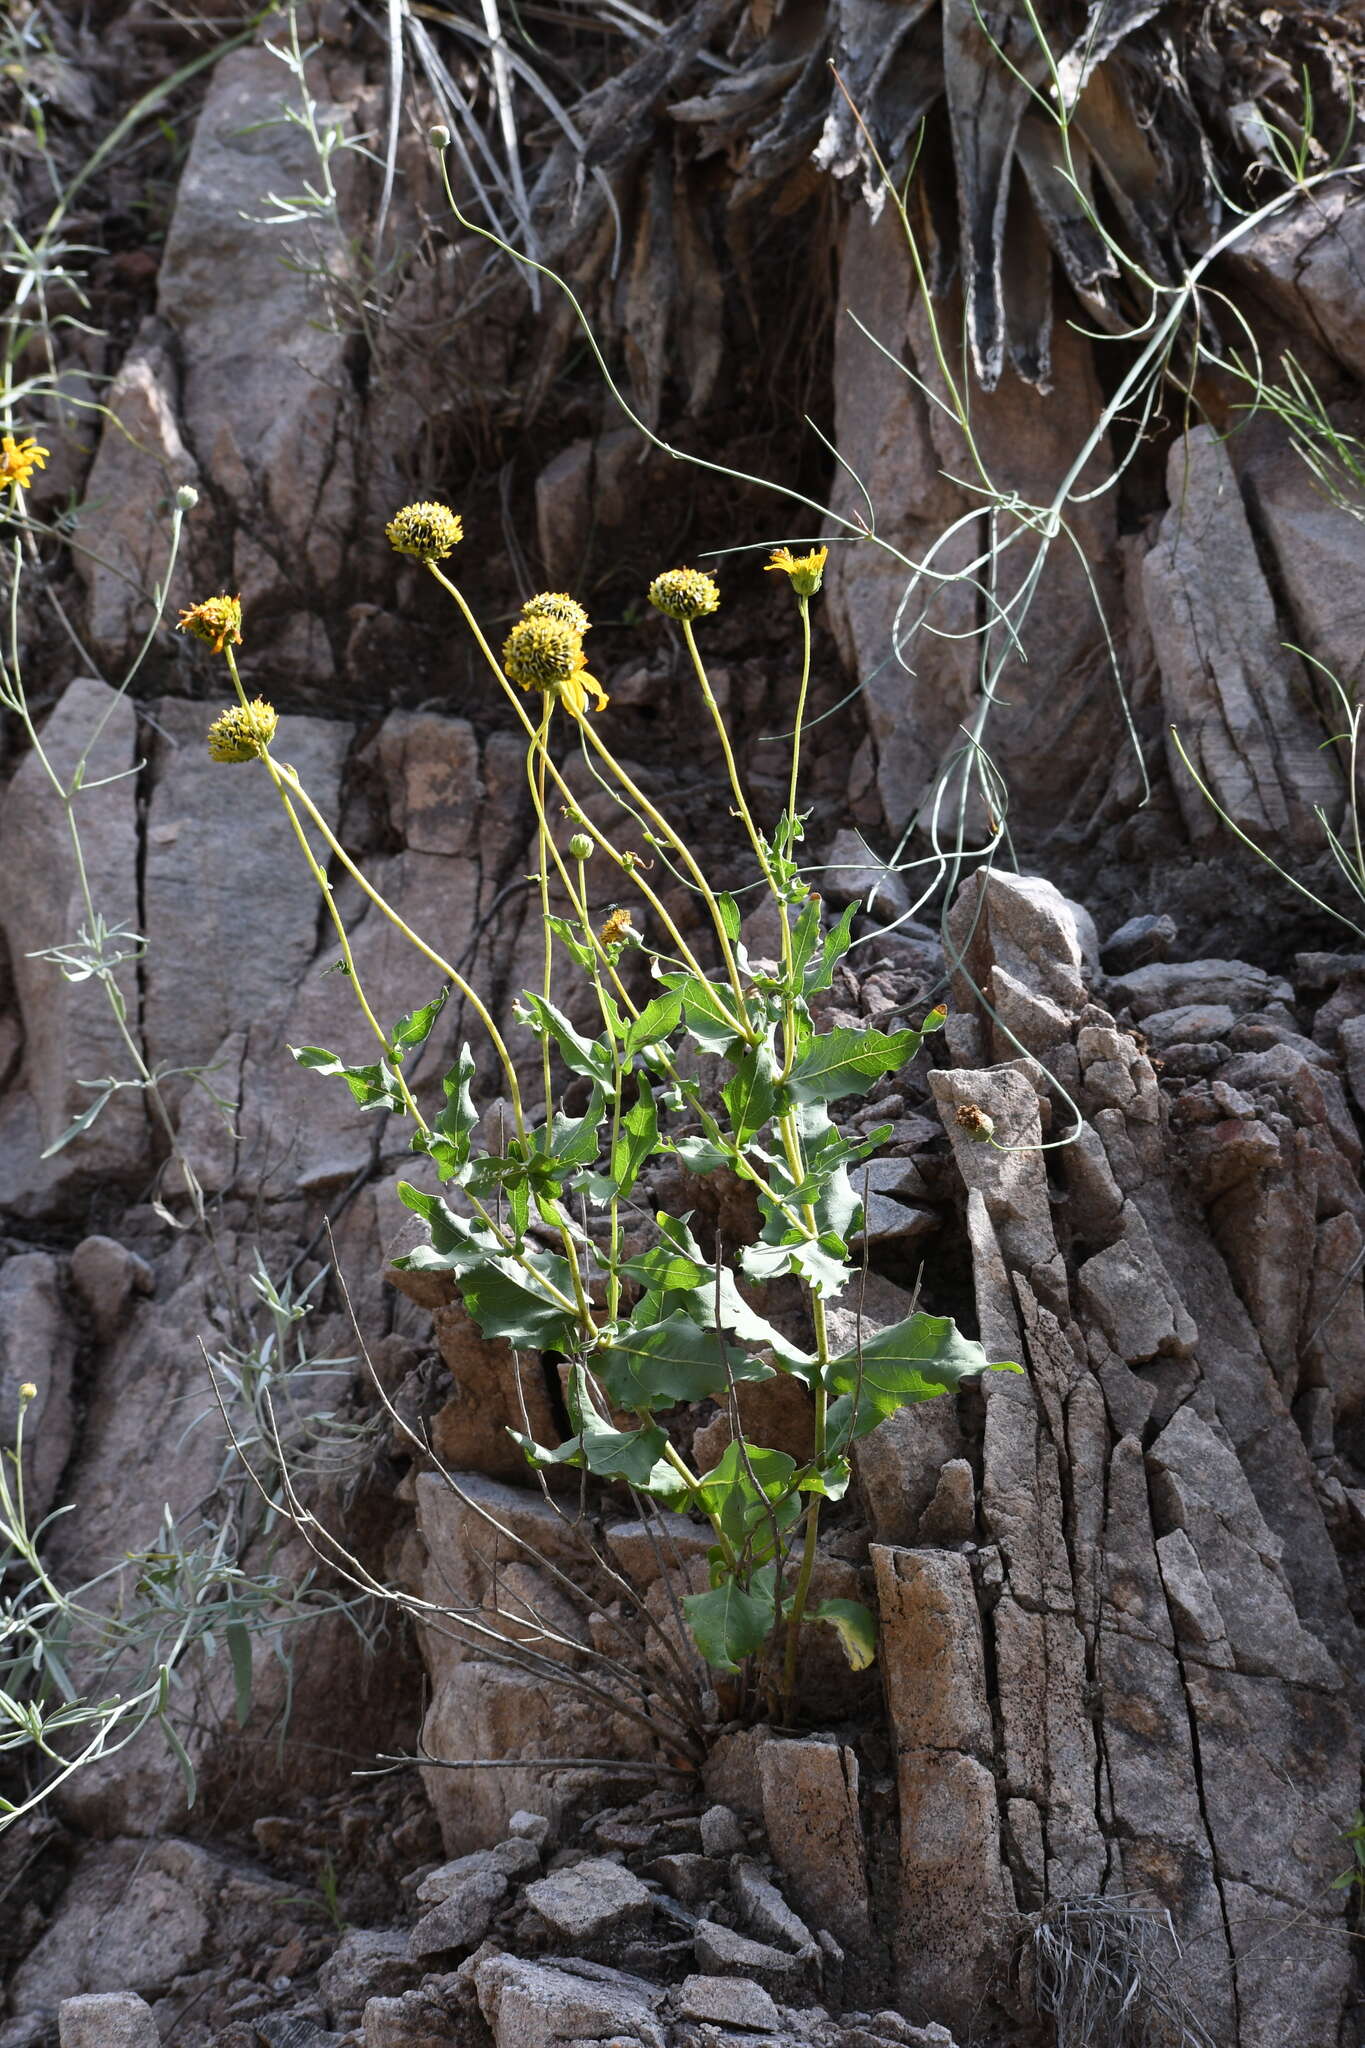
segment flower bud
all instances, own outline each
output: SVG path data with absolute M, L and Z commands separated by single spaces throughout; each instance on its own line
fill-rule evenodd
M 428 130 L 428 140 L 432 147 L 442 151 L 450 147 L 452 139 L 450 129 L 444 124 L 438 123 L 432 125 Z
M 199 501 L 199 493 L 194 487 L 188 484 L 183 484 L 176 489 L 174 503 L 181 512 L 188 512 L 194 509 Z
M 569 853 L 576 862 L 586 862 L 594 851 L 594 842 L 586 833 L 576 832 L 569 841 Z
M 31 1382 L 23 1382 L 18 1389 L 18 1397 L 21 1404 L 26 1406 L 37 1398 L 38 1390 L 37 1386 Z

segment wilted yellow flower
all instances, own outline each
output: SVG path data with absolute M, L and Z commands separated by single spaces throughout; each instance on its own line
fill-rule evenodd
M 825 545 L 804 556 L 795 556 L 784 546 L 773 551 L 765 570 L 787 573 L 794 591 L 800 596 L 809 598 L 819 591 L 829 550 Z
M 30 485 L 34 470 L 44 468 L 50 451 L 38 445 L 31 435 L 18 442 L 8 433 L 0 437 L 0 488 L 11 486 L 26 490 Z
M 182 611 L 176 630 L 190 632 L 210 646 L 215 654 L 222 653 L 227 645 L 241 645 L 242 610 L 240 597 L 220 594 Z
M 420 501 L 402 508 L 385 527 L 386 536 L 395 550 L 427 563 L 445 558 L 463 538 L 461 518 L 441 504 L 430 501 Z
M 603 948 L 619 946 L 631 940 L 639 942 L 640 935 L 633 926 L 629 909 L 617 908 L 608 915 L 598 935 Z
M 208 746 L 211 758 L 219 763 L 242 763 L 256 758 L 274 735 L 279 717 L 273 706 L 257 697 L 248 706 L 234 705 L 225 710 L 208 729 Z
M 512 628 L 503 646 L 503 665 L 507 676 L 525 690 L 539 689 L 558 698 L 574 717 L 582 718 L 588 709 L 588 692 L 592 693 L 598 710 L 610 701 L 598 681 L 588 673 L 580 636 L 573 626 L 556 619 L 537 615 L 520 619 Z
M 972 1143 L 988 1143 L 994 1136 L 994 1123 L 992 1118 L 973 1103 L 960 1104 L 955 1113 L 955 1122 L 958 1128 L 964 1131 Z
M 590 629 L 591 623 L 587 610 L 569 595 L 559 592 L 542 592 L 527 600 L 521 608 L 523 618 L 542 618 L 554 620 L 571 627 L 580 635 Z
M 713 578 L 703 572 L 684 568 L 661 573 L 651 584 L 648 593 L 649 602 L 666 615 L 683 623 L 716 612 L 720 601 L 719 589 Z

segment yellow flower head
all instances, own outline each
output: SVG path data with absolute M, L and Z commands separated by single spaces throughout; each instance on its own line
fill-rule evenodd
M 625 908 L 616 908 L 608 915 L 598 935 L 604 950 L 620 946 L 630 941 L 639 943 L 640 936 L 631 923 L 630 911 Z
M 385 531 L 392 547 L 398 552 L 409 555 L 425 563 L 431 563 L 447 557 L 463 537 L 462 521 L 459 516 L 441 504 L 430 501 L 421 501 L 402 508 L 386 526 Z
M 44 468 L 50 451 L 38 445 L 32 435 L 17 442 L 9 433 L 0 438 L 0 488 L 11 486 L 26 490 L 30 485 L 34 470 Z
M 773 551 L 765 570 L 787 573 L 796 594 L 808 598 L 817 593 L 821 587 L 824 569 L 828 556 L 828 548 L 824 545 L 804 556 L 795 556 L 784 546 Z
M 554 620 L 570 626 L 580 635 L 590 629 L 591 621 L 584 607 L 566 593 L 544 592 L 534 596 L 522 605 L 523 619 L 538 618 Z
M 240 597 L 221 594 L 182 611 L 176 630 L 190 632 L 210 646 L 215 654 L 222 653 L 227 645 L 241 645 L 242 610 Z
M 18 1389 L 18 1398 L 21 1404 L 26 1406 L 37 1398 L 38 1388 L 34 1382 L 23 1382 Z
M 582 718 L 587 710 L 589 690 L 599 710 L 610 701 L 600 685 L 586 670 L 586 660 L 579 633 L 573 626 L 554 618 L 535 615 L 520 619 L 512 628 L 503 646 L 503 665 L 507 676 L 525 690 L 539 689 L 559 699 L 574 717 Z
M 209 726 L 208 745 L 211 758 L 218 763 L 243 763 L 257 758 L 274 735 L 279 717 L 273 706 L 257 697 L 246 706 L 235 705 L 228 708 Z
M 661 573 L 650 585 L 648 593 L 649 602 L 666 615 L 681 622 L 691 621 L 715 612 L 720 602 L 719 589 L 713 578 L 703 572 L 684 568 Z

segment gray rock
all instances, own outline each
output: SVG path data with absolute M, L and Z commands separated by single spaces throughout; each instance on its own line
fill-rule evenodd
M 808 1955 L 814 1946 L 813 1933 L 791 1908 L 779 1890 L 750 1858 L 738 1857 L 731 1863 L 731 1886 L 743 1927 L 765 1941 L 790 1948 L 795 1953 Z M 766 1754 L 767 1744 L 759 1757 Z
M 1143 582 L 1148 622 L 1160 667 L 1164 713 L 1217 804 L 1239 829 L 1267 848 L 1301 853 L 1317 849 L 1322 840 L 1316 805 L 1335 815 L 1342 796 L 1340 772 L 1328 750 L 1303 661 L 1283 645 L 1283 630 L 1261 566 L 1224 439 L 1208 427 L 1196 427 L 1170 449 L 1168 482 L 1170 505 L 1159 539 L 1144 561 Z M 1187 830 L 1197 846 L 1220 844 L 1226 829 L 1169 741 L 1171 777 Z
M 365 2003 L 361 2026 L 364 2048 L 450 2048 L 460 2037 L 453 2020 L 421 1990 L 411 1990 L 399 1996 L 374 1996 Z
M 1154 1254 L 1146 1256 L 1148 1248 L 1124 1238 L 1082 1263 L 1076 1278 L 1080 1300 L 1099 1324 L 1113 1350 L 1129 1364 L 1140 1364 L 1162 1353 L 1187 1354 L 1192 1340 L 1188 1318 L 1182 1317 L 1170 1283 Z
M 1345 1019 L 1338 1028 L 1338 1041 L 1352 1095 L 1358 1109 L 1365 1113 L 1365 1016 Z
M 75 1432 L 72 1385 L 77 1335 L 61 1299 L 59 1266 L 48 1253 L 33 1251 L 9 1257 L 0 1264 L 0 1445 L 13 1446 L 21 1406 L 24 1410 L 24 1471 L 29 1527 L 34 1530 L 56 1501 L 58 1485 L 71 1453 Z M 20 1387 L 36 1386 L 36 1397 L 21 1405 Z
M 159 307 L 177 337 L 184 436 L 212 467 L 213 484 L 239 522 L 230 588 L 242 588 L 260 609 L 260 625 L 247 635 L 246 657 L 255 660 L 280 616 L 272 662 L 315 684 L 333 672 L 327 641 L 297 600 L 336 597 L 356 508 L 355 396 L 346 368 L 346 337 L 320 317 L 315 280 L 282 264 L 278 234 L 252 220 L 269 206 L 269 193 L 296 191 L 314 169 L 308 138 L 294 122 L 260 119 L 281 102 L 280 66 L 267 49 L 257 46 L 231 52 L 215 67 L 179 179 L 159 275 Z M 315 59 L 312 84 L 322 125 L 348 131 L 361 79 L 350 60 L 324 45 Z M 317 217 L 309 258 L 344 273 L 348 260 L 341 220 L 351 200 L 357 160 L 343 148 L 331 158 L 341 195 L 339 212 Z M 241 302 L 254 305 L 251 322 L 236 317 Z M 233 294 L 220 289 L 225 274 L 236 281 Z
M 149 948 L 145 964 L 145 1029 L 150 1058 L 166 1067 L 207 1066 L 229 1034 L 247 1020 L 266 1043 L 287 1014 L 317 950 L 319 895 L 276 791 L 265 773 L 227 770 L 210 759 L 204 743 L 205 711 L 203 703 L 164 698 L 154 706 L 159 734 L 153 762 L 154 782 L 146 824 L 144 915 Z M 343 722 L 287 716 L 281 719 L 276 742 L 281 756 L 296 768 L 313 801 L 335 829 L 341 777 L 353 728 Z M 258 943 L 263 929 L 272 934 L 269 947 Z
M 717 1975 L 749 1977 L 767 1988 L 781 1992 L 789 1989 L 805 1972 L 805 1963 L 801 1957 L 763 1942 L 753 1940 L 715 1922 L 703 1921 L 698 1927 L 694 1943 L 696 1958 L 705 1973 Z
M 781 2022 L 777 2008 L 769 1994 L 756 1983 L 742 1979 L 694 1974 L 686 1978 L 673 1997 L 679 2016 L 723 2026 L 762 2032 L 780 2032 Z
M 1084 972 L 1085 944 L 1075 908 L 1046 879 L 991 870 L 974 876 L 960 888 L 947 917 L 950 941 L 964 965 L 952 981 L 956 1005 L 965 1010 L 972 1006 L 970 979 L 992 996 L 992 970 L 999 969 L 1013 987 L 1060 1010 L 1071 1017 L 1085 1001 Z M 1001 1047 L 1001 1057 L 1009 1058 L 1013 1048 Z
M 758 1754 L 766 1833 L 784 1882 L 806 1920 L 815 1927 L 830 1930 L 847 1949 L 863 1949 L 871 1936 L 865 1851 L 859 1804 L 859 1773 L 854 1750 L 830 1740 L 813 1739 L 770 1742 Z
M 1142 914 L 1127 920 L 1102 944 L 1100 955 L 1103 968 L 1110 975 L 1121 975 L 1143 965 L 1168 960 L 1178 938 L 1178 929 L 1173 918 L 1164 914 Z
M 117 1332 L 134 1297 L 154 1292 L 154 1275 L 147 1261 L 111 1237 L 96 1235 L 82 1240 L 71 1255 L 71 1276 L 91 1315 L 99 1341 L 106 1342 Z
M 725 1866 L 720 1859 L 693 1852 L 679 1852 L 659 1857 L 645 1867 L 646 1874 L 657 1879 L 675 1900 L 690 1908 L 695 1908 L 721 1890 L 725 1875 Z
M 1151 1046 L 1160 1051 L 1178 1043 L 1198 1043 L 1228 1039 L 1235 1023 L 1234 1013 L 1229 1006 L 1221 1004 L 1192 1004 L 1153 1013 L 1142 1020 L 1142 1034 Z
M 271 1939 L 295 1899 L 295 1889 L 190 1842 L 171 1839 L 159 1841 L 129 1840 L 93 1844 L 84 1854 L 50 1927 L 19 1967 L 8 1988 L 12 2008 L 20 2014 L 89 1992 L 131 1990 L 151 1994 L 240 1947 L 252 1952 Z
M 1158 962 L 1131 970 L 1109 981 L 1107 994 L 1112 1006 L 1129 1010 L 1139 1024 L 1161 1012 L 1184 1007 L 1224 1005 L 1237 1016 L 1264 1008 L 1271 1000 L 1293 1001 L 1290 984 L 1251 964 L 1236 960 L 1207 959 L 1187 962 Z
M 406 1930 L 349 1929 L 319 1971 L 318 1992 L 331 2019 L 340 2026 L 353 2023 L 371 1997 L 398 1995 L 415 1984 L 422 1970 Z
M 522 1896 L 560 1937 L 574 1943 L 590 1944 L 610 1934 L 624 1932 L 647 1920 L 654 1906 L 647 1886 L 621 1865 L 604 1859 L 590 1858 L 528 1884 Z
M 655 2016 L 662 1994 L 646 1982 L 615 1971 L 590 1974 L 577 1962 L 554 1966 L 498 1955 L 476 1965 L 475 1982 L 480 2007 L 492 2029 L 497 2048 L 555 2048 L 556 2043 L 581 2040 L 638 2041 L 645 2048 L 666 2048 L 666 2031 Z
M 846 828 L 837 833 L 820 871 L 820 888 L 827 901 L 835 908 L 862 901 L 878 921 L 888 924 L 910 912 L 911 900 L 904 878 L 877 859 L 859 832 Z
M 412 1954 L 423 1958 L 447 1951 L 474 1947 L 485 1937 L 511 1886 L 508 1875 L 483 1859 L 488 1852 L 478 1852 L 459 1861 L 475 1866 L 451 1884 L 411 1930 Z M 428 1879 L 418 1892 L 419 1899 L 432 1881 Z
M 68 1190 L 91 1182 L 126 1182 L 146 1167 L 149 1136 L 145 1100 L 136 1088 L 119 1090 L 88 1130 L 45 1163 L 38 1156 L 90 1107 L 94 1095 L 81 1082 L 106 1075 L 128 1079 L 133 1069 L 104 990 L 94 978 L 69 983 L 55 964 L 35 956 L 47 948 L 72 944 L 87 916 L 65 817 L 38 758 L 31 750 L 14 773 L 0 807 L 0 873 L 25 876 L 24 888 L 0 891 L 0 923 L 8 948 L 25 1036 L 20 1074 L 0 1101 L 0 1206 L 31 1215 L 48 1211 Z M 99 681 L 83 678 L 71 682 L 42 727 L 42 744 L 56 773 L 68 780 L 88 747 L 87 788 L 78 800 L 77 818 L 91 895 L 105 922 L 139 932 L 137 807 L 135 715 L 132 704 Z M 136 972 L 126 963 L 120 979 L 136 1020 Z
M 1268 298 L 1291 327 L 1310 333 L 1358 377 L 1365 377 L 1365 351 L 1359 326 L 1359 279 L 1365 264 L 1365 209 L 1349 183 L 1329 182 L 1302 196 L 1235 240 L 1229 261 L 1252 280 L 1258 292 Z
M 710 1857 L 725 1857 L 743 1850 L 745 1843 L 743 1834 L 738 1818 L 729 1807 L 717 1804 L 704 1811 L 699 1822 L 701 1840 L 704 1853 Z
M 544 1815 L 526 1810 L 518 1810 L 509 1817 L 508 1826 L 509 1838 L 530 1841 L 539 1852 L 544 1848 L 550 1833 L 550 1822 Z
M 151 2008 L 135 1992 L 105 1992 L 83 1995 L 63 2000 L 58 2008 L 60 2048 L 159 2048 L 160 2036 Z

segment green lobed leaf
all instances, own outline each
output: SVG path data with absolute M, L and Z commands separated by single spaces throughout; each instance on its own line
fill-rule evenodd
M 755 1357 L 722 1344 L 714 1329 L 707 1329 L 679 1310 L 662 1320 L 642 1325 L 632 1321 L 600 1355 L 600 1377 L 613 1406 L 639 1413 L 723 1394 L 728 1389 L 727 1365 L 734 1380 L 761 1380 L 773 1377 L 773 1368 Z
M 397 1054 L 425 1043 L 446 1001 L 449 991 L 444 987 L 431 1002 L 414 1011 L 405 1014 L 394 1028 L 390 1037 L 391 1046 Z
M 827 1371 L 829 1387 L 841 1397 L 832 1404 L 829 1416 L 829 1438 L 841 1448 L 875 1428 L 880 1421 L 901 1407 L 934 1398 L 984 1370 L 1020 1372 L 1021 1368 L 1012 1362 L 992 1363 L 978 1342 L 962 1337 L 951 1319 L 921 1312 L 868 1336 L 863 1342 L 860 1361 L 856 1350 L 831 1361 Z M 852 1410 L 856 1391 L 857 1411 Z
M 565 1444 L 549 1450 L 516 1431 L 510 1432 L 534 1467 L 562 1465 L 588 1470 L 599 1476 L 620 1478 L 652 1496 L 671 1500 L 686 1489 L 686 1482 L 664 1458 L 667 1442 L 664 1430 L 652 1424 L 633 1431 L 619 1431 L 597 1411 L 584 1367 L 573 1366 L 566 1391 L 566 1404 L 577 1434 Z
M 471 1086 L 476 1064 L 467 1042 L 461 1048 L 456 1064 L 447 1071 L 442 1082 L 445 1104 L 432 1121 L 430 1138 L 423 1143 L 418 1133 L 414 1140 L 414 1149 L 424 1149 L 431 1155 L 442 1180 L 460 1177 L 469 1162 L 472 1134 L 479 1118 L 473 1100 Z
M 552 1038 L 566 1067 L 574 1073 L 609 1087 L 612 1077 L 612 1054 L 610 1045 L 603 1040 L 590 1041 L 581 1035 L 566 1016 L 544 997 L 533 992 L 524 992 L 519 1001 L 529 1028 L 535 1036 Z
M 695 1257 L 666 1245 L 657 1246 L 622 1265 L 621 1272 L 640 1283 L 645 1291 L 636 1310 L 637 1321 L 658 1321 L 679 1310 L 709 1329 L 715 1327 L 717 1272 L 701 1260 L 700 1250 L 687 1232 Z M 784 1367 L 804 1376 L 814 1362 L 810 1354 L 793 1344 L 743 1299 L 731 1269 L 721 1266 L 719 1285 L 721 1325 L 745 1345 L 769 1348 Z
M 838 1636 L 851 1669 L 859 1671 L 869 1668 L 876 1659 L 877 1631 L 875 1618 L 867 1607 L 857 1602 L 844 1599 L 829 1599 L 809 1611 L 807 1619 L 833 1627 Z
M 744 1550 L 754 1536 L 768 1536 L 767 1551 L 774 1547 L 772 1535 L 774 1520 L 780 1533 L 799 1517 L 802 1509 L 792 1482 L 797 1470 L 795 1459 L 779 1451 L 732 1439 L 714 1468 L 702 1476 L 697 1504 L 715 1521 L 736 1551 Z
M 817 961 L 813 961 L 807 966 L 804 978 L 804 988 L 807 995 L 827 990 L 832 986 L 835 967 L 852 944 L 852 924 L 861 904 L 855 903 L 846 907 L 837 924 L 826 936 Z
M 761 1648 L 777 1621 L 776 1602 L 771 1586 L 761 1573 L 753 1575 L 759 1591 L 746 1591 L 732 1579 L 706 1593 L 685 1596 L 681 1603 L 687 1623 L 706 1662 L 718 1671 L 737 1672 L 741 1661 Z
M 336 1055 L 317 1047 L 288 1047 L 289 1051 L 300 1066 L 323 1075 L 337 1075 L 344 1079 L 355 1101 L 361 1109 L 380 1108 L 401 1113 L 405 1105 L 393 1069 L 385 1061 L 348 1067 Z
M 776 1097 L 775 1082 L 777 1066 L 770 1035 L 744 1050 L 731 1077 L 724 1085 L 721 1092 L 729 1115 L 735 1143 L 743 1150 L 766 1126 L 773 1115 Z
M 658 1139 L 658 1117 L 653 1093 L 645 1074 L 636 1075 L 636 1102 L 624 1113 L 612 1150 L 610 1166 L 617 1193 L 622 1199 L 630 1193 L 641 1169 L 654 1152 Z
M 866 1091 L 872 1081 L 902 1066 L 919 1049 L 920 1033 L 909 1029 L 889 1034 L 872 1029 L 839 1028 L 812 1036 L 800 1050 L 785 1084 L 792 1100 L 800 1104 L 821 1103 Z
M 653 998 L 630 1024 L 626 1030 L 623 1049 L 626 1055 L 633 1055 L 645 1048 L 666 1041 L 678 1027 L 682 1012 L 682 997 L 674 991 Z

